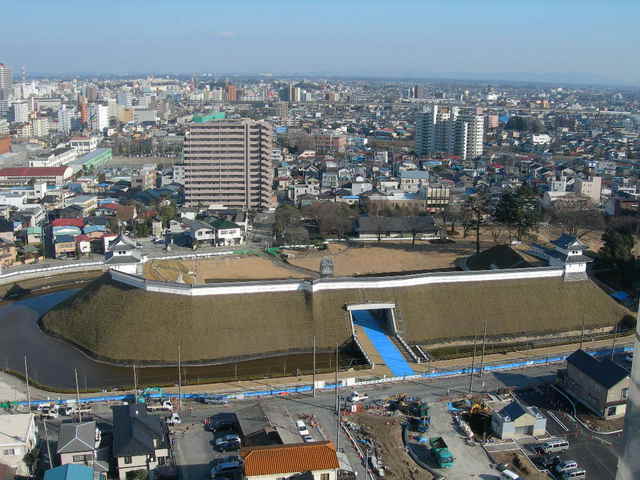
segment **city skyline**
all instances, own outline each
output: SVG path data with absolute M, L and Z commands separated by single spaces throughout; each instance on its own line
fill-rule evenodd
M 620 62 L 624 58 L 633 58 L 633 48 L 638 39 L 632 23 L 640 11 L 640 5 L 625 1 L 611 5 L 570 1 L 560 4 L 544 1 L 525 6 L 495 0 L 481 5 L 463 0 L 451 5 L 438 5 L 428 2 L 404 1 L 391 8 L 384 2 L 352 2 L 345 6 L 333 1 L 300 4 L 284 1 L 266 6 L 260 2 L 246 1 L 241 8 L 193 0 L 177 8 L 167 1 L 133 5 L 118 0 L 105 9 L 74 0 L 65 3 L 65 8 L 46 2 L 35 2 L 36 7 L 25 14 L 24 7 L 13 4 L 3 9 L 5 35 L 0 42 L 0 61 L 10 65 L 15 75 L 24 66 L 28 72 L 131 74 L 145 72 L 198 72 L 252 74 L 267 72 L 279 75 L 312 73 L 335 76 L 407 78 L 435 78 L 637 85 L 640 81 L 640 68 L 633 62 Z

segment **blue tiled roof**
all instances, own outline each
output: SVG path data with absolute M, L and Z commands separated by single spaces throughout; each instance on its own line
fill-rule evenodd
M 45 471 L 44 480 L 93 480 L 93 469 L 84 465 L 72 464 L 68 464 Z

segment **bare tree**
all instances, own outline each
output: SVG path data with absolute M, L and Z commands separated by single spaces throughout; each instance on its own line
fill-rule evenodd
M 554 207 L 550 213 L 550 223 L 561 227 L 568 234 L 580 238 L 591 232 L 604 229 L 606 225 L 603 214 L 591 205 L 589 205 L 584 208 L 564 208 L 560 206 Z

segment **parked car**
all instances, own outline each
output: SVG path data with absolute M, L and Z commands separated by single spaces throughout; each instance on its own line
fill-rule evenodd
M 241 445 L 241 441 L 240 437 L 236 434 L 225 434 L 215 440 L 215 448 L 220 451 L 227 451 L 238 450 Z
M 215 461 L 213 466 L 211 470 L 211 479 L 220 479 L 220 475 L 232 474 L 242 467 L 243 463 L 241 457 L 233 455 L 233 456 L 224 457 Z

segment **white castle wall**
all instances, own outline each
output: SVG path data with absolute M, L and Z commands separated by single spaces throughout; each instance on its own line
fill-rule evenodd
M 113 280 L 138 288 L 153 292 L 193 296 L 245 294 L 258 293 L 290 292 L 302 290 L 314 293 L 329 290 L 358 289 L 372 289 L 410 287 L 434 284 L 508 280 L 562 277 L 565 272 L 564 268 L 550 267 L 483 271 L 479 272 L 450 272 L 363 278 L 328 278 L 309 281 L 303 280 L 284 280 L 237 282 L 233 282 L 194 286 L 178 283 L 147 280 L 142 277 L 112 270 L 110 273 Z

